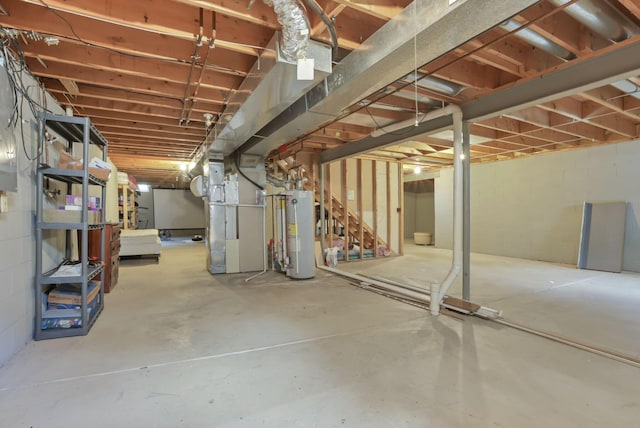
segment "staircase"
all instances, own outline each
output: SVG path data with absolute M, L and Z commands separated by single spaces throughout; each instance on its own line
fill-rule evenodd
M 344 231 L 349 236 L 348 243 L 357 243 L 364 249 L 373 249 L 375 254 L 377 247 L 381 246 L 386 247 L 386 243 L 380 237 L 376 237 L 374 231 L 353 211 L 343 206 L 342 202 L 334 195 L 329 195 L 329 191 L 325 186 L 325 209 L 329 209 L 329 198 L 331 201 L 331 217 L 343 227 L 348 222 L 348 231 Z M 306 190 L 315 192 L 314 193 L 316 203 L 320 201 L 320 182 L 317 178 L 312 184 L 310 181 L 305 182 L 303 187 Z M 293 158 L 287 158 L 285 159 L 276 161 L 279 167 L 284 171 L 288 173 L 293 167 Z M 362 221 L 362 243 L 360 237 L 360 225 Z M 302 166 L 307 171 L 311 170 L 305 165 L 298 164 L 298 166 Z M 345 217 L 349 219 L 345 223 Z

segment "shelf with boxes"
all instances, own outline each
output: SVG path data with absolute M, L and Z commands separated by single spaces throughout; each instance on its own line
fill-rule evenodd
M 132 229 L 137 229 L 139 220 L 138 205 L 138 198 L 139 194 L 137 190 L 137 184 L 134 178 L 123 173 L 119 173 L 118 182 L 118 197 L 120 221 L 120 224 L 123 230 Z
M 90 258 L 88 240 L 91 231 L 102 243 L 105 239 L 104 211 L 102 205 L 105 199 L 105 187 L 110 171 L 106 162 L 107 152 L 107 142 L 91 124 L 88 118 L 72 117 L 41 113 L 39 120 L 39 145 L 44 149 L 54 140 L 58 146 L 57 160 L 47 154 L 46 162 L 56 165 L 41 164 L 37 171 L 36 190 L 36 268 L 35 283 L 36 317 L 34 336 L 35 340 L 82 335 L 86 335 L 104 308 L 104 300 L 105 255 L 103 251 Z

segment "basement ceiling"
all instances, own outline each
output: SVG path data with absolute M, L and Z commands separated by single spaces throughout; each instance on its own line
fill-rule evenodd
M 280 26 L 273 9 L 261 1 L 147 0 L 143 1 L 45 0 L 0 0 L 0 26 L 21 31 L 11 33 L 23 49 L 28 68 L 63 106 L 72 106 L 75 115 L 88 116 L 110 142 L 109 155 L 118 168 L 136 176 L 138 181 L 166 187 L 187 180 L 179 165 L 192 161 L 206 137 L 205 114 L 211 114 L 214 125 L 225 125 L 224 109 Z M 287 156 L 300 150 L 320 152 L 344 147 L 385 134 L 385 144 L 368 150 L 364 157 L 402 162 L 409 171 L 418 165 L 429 170 L 452 165 L 452 147 L 450 131 L 408 137 L 408 125 L 429 111 L 451 103 L 464 106 L 528 85 L 578 65 L 587 67 L 599 58 L 640 43 L 640 0 L 551 0 L 538 2 L 521 13 L 462 44 L 406 76 L 348 106 L 337 106 L 336 116 L 312 129 L 304 130 L 273 156 Z M 640 119 L 640 56 L 635 71 L 623 73 L 611 64 L 611 76 L 624 75 L 608 84 L 584 86 L 528 106 L 518 105 L 471 121 L 471 162 L 484 162 L 638 139 Z M 410 4 L 407 0 L 382 0 L 367 2 L 355 0 L 318 1 L 319 6 L 333 22 L 339 47 L 334 52 L 335 65 Z M 329 44 L 332 39 L 322 18 L 308 10 L 312 39 Z

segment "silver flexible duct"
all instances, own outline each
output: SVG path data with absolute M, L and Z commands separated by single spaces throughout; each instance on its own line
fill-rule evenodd
M 296 62 L 301 58 L 305 59 L 310 36 L 310 27 L 306 12 L 303 6 L 295 0 L 263 0 L 265 4 L 274 8 L 278 21 L 283 26 L 280 47 L 280 53 L 287 61 Z
M 529 28 L 522 28 L 522 24 L 512 18 L 500 24 L 500 27 L 506 31 L 511 32 L 516 31 L 513 35 L 538 48 L 545 52 L 567 61 L 575 58 L 574 54 L 563 47 L 557 44 L 531 29 Z
M 640 34 L 640 28 L 617 9 L 606 1 L 598 0 L 582 0 L 566 7 L 565 11 L 575 19 L 590 29 L 604 37 L 613 41 L 619 42 L 636 35 Z M 569 2 L 569 0 L 550 0 L 551 3 L 557 6 L 561 6 Z

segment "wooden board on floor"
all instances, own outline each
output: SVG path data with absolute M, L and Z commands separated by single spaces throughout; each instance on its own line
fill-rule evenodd
M 479 308 L 480 310 L 481 305 L 470 302 L 462 299 L 452 297 L 448 297 L 444 299 L 443 304 L 451 306 L 455 308 L 459 308 L 464 311 L 471 313 L 475 313 Z
M 315 243 L 315 255 L 316 265 L 317 267 L 324 266 L 324 259 L 322 250 L 322 246 L 321 242 L 317 241 Z

